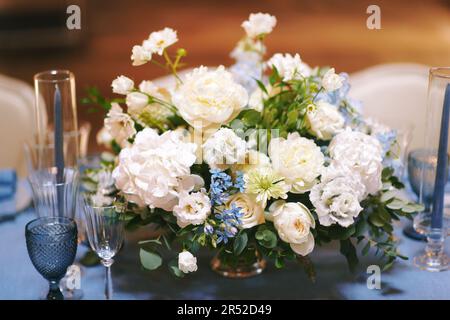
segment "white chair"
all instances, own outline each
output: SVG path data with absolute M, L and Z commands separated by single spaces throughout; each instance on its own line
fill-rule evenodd
M 351 88 L 349 96 L 363 102 L 363 114 L 364 116 L 373 118 L 390 127 L 403 131 L 412 129 L 411 136 L 410 149 L 423 146 L 425 129 L 426 105 L 429 67 L 423 65 L 413 64 L 385 64 L 372 67 L 355 73 L 350 75 L 350 80 Z
M 26 168 L 24 156 L 24 143 L 31 140 L 35 131 L 34 108 L 34 91 L 31 86 L 21 81 L 4 76 L 0 76 L 0 168 L 11 168 L 15 169 L 20 177 L 26 176 Z

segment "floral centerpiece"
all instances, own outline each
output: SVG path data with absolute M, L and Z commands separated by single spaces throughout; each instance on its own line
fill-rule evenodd
M 394 174 L 399 162 L 396 132 L 360 115 L 358 103 L 347 96 L 349 90 L 348 75 L 344 73 L 336 74 L 334 68 L 324 67 L 312 68 L 302 61 L 299 55 L 277 53 L 266 61 L 264 40 L 276 25 L 276 17 L 258 12 L 242 24 L 245 34 L 230 55 L 237 61 L 228 69 L 223 66 L 212 68 L 201 66 L 180 76 L 179 69 L 187 53 L 185 49 L 172 50 L 178 39 L 177 32 L 169 28 L 151 33 L 148 39 L 132 48 L 131 60 L 134 66 L 153 64 L 169 71 L 174 76 L 174 86 L 164 87 L 145 79 L 137 87 L 132 79 L 121 75 L 112 82 L 112 91 L 120 96 L 109 102 L 92 89 L 87 102 L 99 102 L 107 111 L 103 128 L 98 136 L 99 141 L 112 149 L 116 156 L 103 158 L 103 169 L 89 171 L 84 179 L 97 205 L 115 204 L 130 228 L 152 225 L 159 229 L 157 238 L 140 241 L 142 266 L 152 271 L 163 263 L 161 252 L 164 248 L 177 255 L 168 264 L 170 271 L 178 277 L 197 270 L 197 253 L 202 246 L 213 250 L 217 253 L 212 263 L 213 269 L 227 276 L 243 277 L 261 272 L 268 259 L 281 269 L 287 260 L 298 260 L 313 277 L 313 267 L 308 257 L 317 247 L 332 241 L 340 241 L 340 250 L 353 270 L 358 262 L 356 244 L 360 245 L 363 255 L 374 247 L 381 255 L 388 269 L 397 258 L 406 258 L 398 253 L 393 235 L 393 221 L 412 216 L 420 207 L 398 196 L 398 190 L 404 187 Z

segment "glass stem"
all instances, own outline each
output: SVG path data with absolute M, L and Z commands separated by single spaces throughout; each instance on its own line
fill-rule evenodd
M 47 300 L 64 300 L 64 297 L 59 287 L 59 281 L 54 280 L 50 280 L 49 283 L 49 291 L 47 295 Z
M 113 292 L 113 288 L 111 272 L 111 265 L 112 265 L 114 261 L 113 259 L 108 259 L 110 260 L 102 260 L 102 263 L 105 267 L 105 296 L 106 300 L 111 300 L 112 298 Z

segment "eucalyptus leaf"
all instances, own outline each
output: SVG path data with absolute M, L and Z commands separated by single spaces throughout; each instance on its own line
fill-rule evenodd
M 149 251 L 142 249 L 140 249 L 140 260 L 143 267 L 148 270 L 154 270 L 160 267 L 162 263 L 162 259 L 160 255 L 157 253 L 153 251 Z
M 406 202 L 400 199 L 394 199 L 394 200 L 387 204 L 386 206 L 391 209 L 394 210 L 398 210 L 405 206 L 406 204 Z
M 174 275 L 179 278 L 182 278 L 186 275 L 178 268 L 178 263 L 177 259 L 172 259 L 168 264 L 168 266 L 170 273 Z
M 233 251 L 235 255 L 240 255 L 246 247 L 248 242 L 248 236 L 246 232 L 240 232 L 234 241 Z

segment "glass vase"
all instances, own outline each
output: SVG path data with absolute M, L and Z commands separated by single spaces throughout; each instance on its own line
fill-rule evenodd
M 224 277 L 229 278 L 246 278 L 258 275 L 262 273 L 266 267 L 266 261 L 260 252 L 256 248 L 250 247 L 237 256 L 224 250 L 218 252 L 211 262 L 211 266 L 212 270 Z

